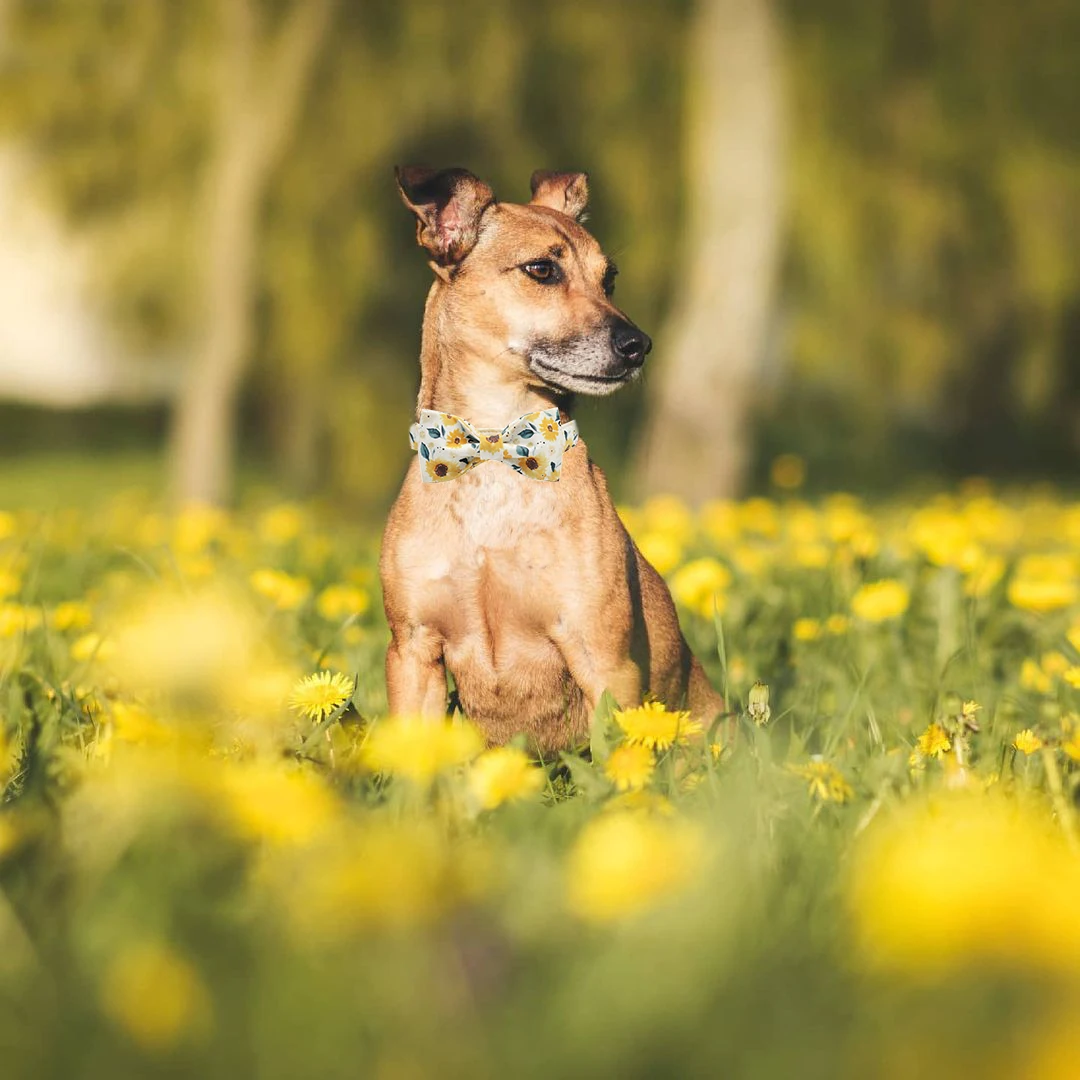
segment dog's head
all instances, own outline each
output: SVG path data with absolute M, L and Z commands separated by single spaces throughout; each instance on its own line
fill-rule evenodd
M 435 171 L 422 167 L 399 167 L 396 171 L 401 197 L 417 219 L 417 243 L 428 251 L 432 268 L 445 287 L 439 297 L 449 318 L 440 320 L 462 347 L 489 357 L 529 384 L 542 385 L 561 393 L 609 394 L 639 373 L 652 341 L 612 303 L 616 268 L 581 222 L 588 196 L 585 173 L 534 172 L 531 183 L 532 201 L 526 205 L 498 202 L 488 186 L 464 169 Z

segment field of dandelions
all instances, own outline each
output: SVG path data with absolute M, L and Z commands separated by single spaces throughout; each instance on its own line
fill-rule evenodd
M 378 537 L 310 507 L 253 504 L 233 514 L 195 508 L 170 517 L 139 496 L 116 497 L 91 513 L 0 511 L 0 1075 L 6 1077 L 380 1078 L 681 1075 L 798 1078 L 1016 1077 L 1075 1080 L 1080 1070 L 1080 504 L 1050 490 L 1000 494 L 975 481 L 948 495 L 870 506 L 848 496 L 713 503 L 695 514 L 669 498 L 621 509 L 631 533 L 671 585 L 688 639 L 729 702 L 729 714 L 705 731 L 653 702 L 622 712 L 603 701 L 586 746 L 541 762 L 524 742 L 490 750 L 460 714 L 439 726 L 386 715 L 382 665 L 387 638 L 376 574 Z

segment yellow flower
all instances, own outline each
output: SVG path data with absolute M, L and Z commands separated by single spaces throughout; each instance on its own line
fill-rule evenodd
M 0 600 L 13 596 L 19 592 L 22 583 L 19 575 L 10 570 L 0 569 Z
M 467 444 L 468 440 L 467 436 L 464 430 L 458 427 L 447 430 L 446 439 L 446 445 L 452 447 L 461 447 Z
M 92 623 L 92 613 L 90 607 L 85 602 L 77 601 L 60 602 L 51 613 L 50 622 L 53 628 L 61 633 L 70 630 L 84 630 Z
M 665 576 L 671 573 L 683 558 L 683 544 L 674 537 L 661 532 L 649 531 L 634 539 L 643 557 L 661 574 Z
M 615 748 L 604 765 L 604 771 L 619 791 L 637 790 L 644 787 L 650 780 L 655 769 L 654 752 L 644 745 L 632 743 Z
M 138 744 L 156 744 L 167 743 L 173 739 L 175 732 L 164 724 L 154 718 L 146 708 L 135 703 L 118 700 L 111 704 L 110 713 L 114 733 L 123 741 Z
M 257 529 L 259 537 L 268 543 L 281 546 L 289 543 L 301 535 L 305 526 L 305 518 L 302 510 L 293 504 L 281 504 L 264 512 L 259 519 Z
M 1080 622 L 1072 625 L 1067 632 L 1067 640 L 1075 651 L 1080 655 Z
M 269 600 L 280 610 L 291 611 L 299 607 L 307 598 L 311 590 L 310 582 L 306 578 L 293 576 L 280 570 L 268 568 L 262 568 L 251 573 L 250 582 L 255 591 Z
M 703 850 L 702 836 L 687 824 L 623 811 L 599 816 L 585 826 L 571 851 L 567 864 L 568 903 L 572 911 L 583 919 L 599 922 L 616 920 L 639 914 L 686 888 L 700 863 Z
M 833 614 L 826 619 L 825 626 L 826 632 L 834 636 L 839 636 L 847 633 L 850 628 L 850 621 L 847 616 L 839 614 Z
M 852 612 L 862 620 L 876 623 L 899 617 L 907 610 L 910 599 L 909 589 L 902 583 L 893 579 L 887 579 L 863 585 L 855 594 L 851 603 Z
M 354 681 L 344 674 L 322 671 L 300 679 L 295 685 L 289 701 L 290 708 L 305 716 L 312 721 L 318 723 L 346 702 L 352 695 L 354 688 Z
M 676 742 L 685 742 L 689 736 L 701 732 L 700 723 L 691 720 L 689 711 L 668 711 L 661 702 L 649 701 L 639 707 L 614 711 L 614 718 L 625 734 L 628 742 L 659 750 L 667 749 Z
M 1080 860 L 1036 810 L 994 794 L 990 791 L 964 792 L 908 804 L 893 817 L 876 819 L 857 841 L 846 891 L 853 929 L 861 956 L 868 964 L 926 977 L 973 967 L 988 961 L 1020 968 L 1080 972 L 1080 921 L 1076 917 L 1076 896 L 1080 894 Z
M 805 765 L 787 765 L 788 770 L 808 781 L 810 795 L 822 801 L 846 802 L 853 794 L 853 790 L 836 767 L 823 761 L 812 761 Z
M 523 751 L 512 747 L 499 747 L 485 751 L 470 766 L 468 782 L 470 791 L 482 809 L 491 810 L 507 802 L 526 798 L 539 792 L 544 784 L 544 774 Z
M 432 459 L 424 461 L 424 466 L 429 476 L 436 481 L 441 481 L 456 477 L 463 471 L 461 465 L 457 462 Z
M 983 707 L 973 700 L 963 701 L 961 711 L 961 715 L 964 720 L 968 721 L 973 720 L 976 713 Z
M 978 598 L 984 597 L 994 588 L 1004 575 L 1006 567 L 1005 561 L 1001 556 L 993 555 L 987 555 L 968 572 L 965 579 L 964 591 L 966 595 Z
M 1049 674 L 1045 672 L 1038 662 L 1031 658 L 1026 658 L 1022 663 L 1019 678 L 1020 685 L 1025 689 L 1042 694 L 1049 694 L 1052 688 L 1052 680 Z
M 260 645 L 256 619 L 247 606 L 231 594 L 214 591 L 187 593 L 156 589 L 144 595 L 119 620 L 114 632 L 115 650 L 109 661 L 120 682 L 137 694 L 152 690 L 160 691 L 191 702 L 197 699 L 201 707 L 218 703 L 252 661 Z M 73 652 L 80 647 L 81 641 L 73 645 Z
M 559 436 L 560 430 L 560 424 L 558 420 L 547 418 L 542 418 L 537 425 L 539 431 L 547 441 L 555 440 Z
M 1068 607 L 1080 601 L 1080 591 L 1076 579 L 1076 562 L 1071 556 L 1062 554 L 1035 554 L 1026 556 L 1019 560 L 1014 575 L 1007 588 L 1006 592 L 1009 602 L 1015 606 L 1038 613 L 1042 613 Z
M 70 651 L 72 659 L 79 663 L 85 663 L 94 660 L 107 660 L 115 654 L 115 643 L 97 633 L 92 632 L 82 636 L 72 643 Z
M 32 632 L 41 626 L 42 620 L 41 612 L 37 608 L 25 606 L 15 603 L 0 602 L 0 639 L 17 637 Z
M 925 757 L 939 758 L 951 750 L 951 740 L 942 726 L 933 721 L 920 736 L 917 742 L 918 753 Z
M 335 622 L 352 615 L 363 615 L 370 607 L 370 600 L 366 591 L 355 585 L 349 584 L 336 584 L 327 587 L 321 591 L 316 600 L 316 609 L 321 616 L 328 621 Z
M 1066 733 L 1068 737 L 1062 742 L 1062 749 L 1072 761 L 1080 762 L 1080 721 L 1076 721 L 1073 725 Z M 1076 714 L 1070 714 L 1070 716 L 1076 716 Z
M 362 756 L 369 769 L 401 776 L 419 785 L 428 785 L 438 773 L 471 760 L 483 749 L 483 742 L 477 729 L 468 723 L 455 724 L 418 717 L 389 717 L 372 725 Z
M 821 636 L 822 628 L 820 621 L 813 618 L 804 617 L 795 620 L 792 629 L 793 637 L 797 640 L 806 642 L 816 640 Z
M 238 830 L 252 839 L 265 840 L 278 845 L 307 844 L 337 819 L 337 800 L 314 772 L 261 762 L 224 766 L 216 775 L 225 799 L 224 806 Z
M 1043 740 L 1029 728 L 1023 730 L 1016 735 L 1013 741 L 1013 745 L 1015 749 L 1027 755 L 1037 752 L 1043 745 Z
M 164 1051 L 206 1027 L 211 1015 L 209 996 L 196 970 L 169 946 L 155 940 L 124 945 L 107 967 L 100 989 L 101 1006 L 106 1016 L 146 1051 Z
M 724 609 L 723 591 L 731 582 L 731 575 L 725 566 L 713 558 L 701 558 L 685 563 L 670 579 L 671 592 L 676 602 L 690 609 L 703 618 L 712 619 L 715 605 L 721 613 Z
M 1080 665 L 1072 665 L 1062 673 L 1063 679 L 1072 687 L 1076 689 L 1080 689 Z

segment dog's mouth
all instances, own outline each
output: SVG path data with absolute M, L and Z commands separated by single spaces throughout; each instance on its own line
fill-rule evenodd
M 627 368 L 619 374 L 598 374 L 567 371 L 554 366 L 534 356 L 530 356 L 528 362 L 529 369 L 551 388 L 565 392 L 575 392 L 602 396 L 613 392 L 621 386 L 631 381 L 641 369 Z

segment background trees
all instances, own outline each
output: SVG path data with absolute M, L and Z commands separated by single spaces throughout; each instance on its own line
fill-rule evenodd
M 864 486 L 895 481 L 898 466 L 972 471 L 1065 469 L 1078 448 L 1078 157 L 1073 80 L 1080 16 L 1065 0 L 967 5 L 955 0 L 817 0 L 811 5 L 755 0 L 675 0 L 665 5 L 557 1 L 539 8 L 500 2 L 335 4 L 327 0 L 8 0 L 0 10 L 0 133 L 33 159 L 39 197 L 95 255 L 94 302 L 133 350 L 182 387 L 173 406 L 170 471 L 177 494 L 214 500 L 228 496 L 233 443 L 298 491 L 325 489 L 376 506 L 394 490 L 406 459 L 402 433 L 412 412 L 421 301 L 428 277 L 393 189 L 391 165 L 403 161 L 469 165 L 508 199 L 523 198 L 534 167 L 587 168 L 593 183 L 592 227 L 621 264 L 619 302 L 658 340 L 643 387 L 606 403 L 580 402 L 584 433 L 623 494 L 674 488 L 697 500 L 759 482 L 771 454 L 793 450 L 808 457 L 812 481 Z

